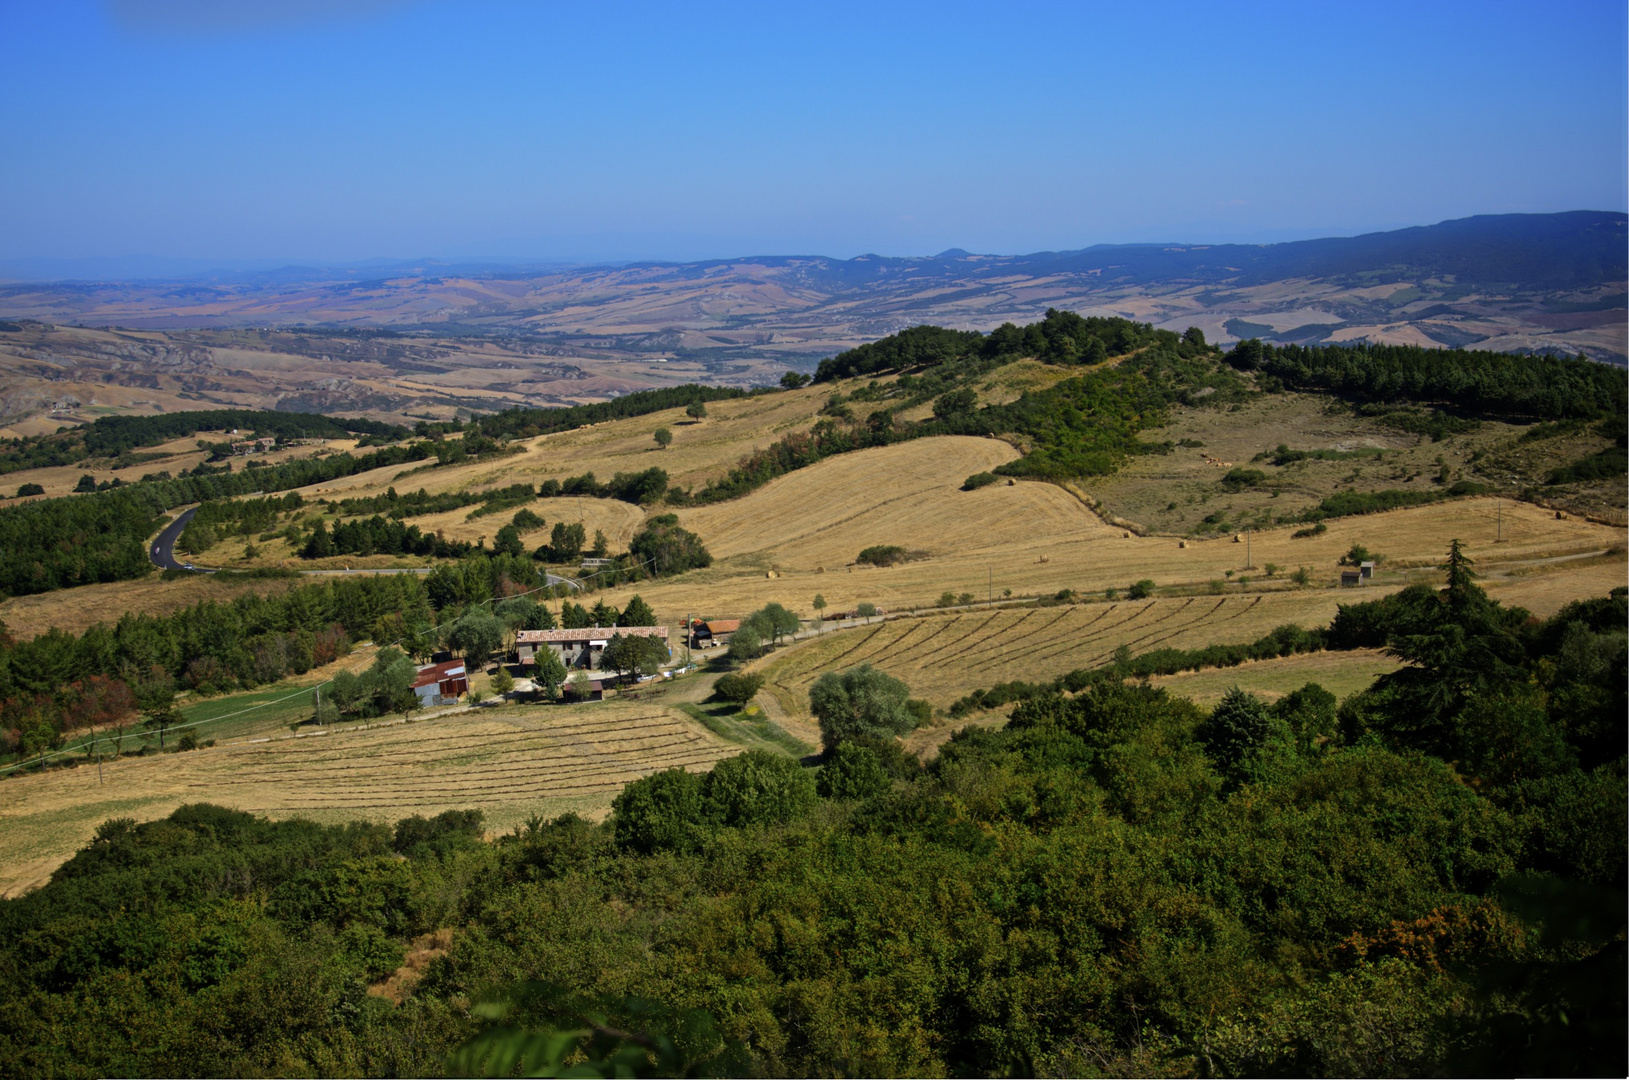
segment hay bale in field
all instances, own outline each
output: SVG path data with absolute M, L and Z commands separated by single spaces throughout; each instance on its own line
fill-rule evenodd
M 1185 539 L 1183 540 L 1179 540 L 1179 548 L 1184 549 L 1188 548 L 1188 543 Z
M 1132 534 L 1130 531 L 1123 531 L 1123 538 L 1131 538 Z
M 1243 541 L 1242 534 L 1234 534 L 1232 540 L 1233 543 L 1242 543 Z
M 766 572 L 766 578 L 771 579 L 777 579 L 780 575 L 778 571 L 771 569 Z

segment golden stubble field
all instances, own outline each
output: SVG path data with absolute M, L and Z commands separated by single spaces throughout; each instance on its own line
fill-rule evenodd
M 1440 564 L 1455 537 L 1493 579 L 1516 569 L 1541 570 L 1553 559 L 1623 548 L 1625 532 L 1505 499 L 1471 498 L 1386 513 L 1332 520 L 1320 536 L 1294 540 L 1291 525 L 1257 532 L 1235 543 L 1232 535 L 1186 542 L 1167 536 L 1139 536 L 1108 525 L 1081 502 L 1055 485 L 1027 482 L 959 491 L 965 476 L 1011 458 L 1016 452 L 998 440 L 949 437 L 923 440 L 836 457 L 783 477 L 736 502 L 681 512 L 681 520 L 703 538 L 717 559 L 713 567 L 670 580 L 611 591 L 618 604 L 637 590 L 665 616 L 741 616 L 772 600 L 813 618 L 813 597 L 820 593 L 834 612 L 867 600 L 888 611 L 931 606 L 943 592 L 970 593 L 977 599 L 1050 595 L 1064 588 L 1092 595 L 1148 578 L 1160 586 L 1205 587 L 1212 581 L 1264 583 L 1267 564 L 1277 565 L 1279 583 L 1299 566 L 1308 568 L 1315 589 L 1339 582 L 1339 557 L 1358 542 L 1385 556 L 1378 583 L 1399 583 L 1413 570 Z M 882 542 L 922 551 L 929 557 L 886 568 L 851 566 L 861 548 Z M 1594 581 L 1608 580 L 1610 573 L 1597 570 Z M 1534 586 L 1529 591 L 1554 591 L 1554 586 Z
M 40 884 L 108 818 L 156 819 L 187 803 L 208 802 L 280 818 L 303 817 L 321 821 L 364 819 L 389 823 L 413 814 L 432 815 L 448 809 L 481 808 L 489 830 L 504 830 L 536 813 L 547 817 L 570 811 L 599 818 L 626 782 L 667 767 L 703 770 L 741 749 L 714 736 L 682 712 L 658 703 L 612 701 L 570 706 L 465 711 L 408 724 L 392 722 L 316 735 L 244 741 L 183 753 L 124 758 L 97 768 L 94 762 L 0 782 L 0 895 L 12 895 Z

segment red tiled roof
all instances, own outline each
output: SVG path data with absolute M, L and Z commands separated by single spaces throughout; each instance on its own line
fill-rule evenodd
M 578 642 L 594 640 L 607 640 L 614 635 L 633 636 L 651 636 L 665 639 L 668 635 L 666 626 L 649 627 L 594 627 L 571 629 L 541 630 L 521 630 L 516 633 L 516 644 L 534 644 L 564 642 Z
M 419 670 L 412 685 L 415 689 L 425 686 L 437 684 L 449 678 L 466 678 L 466 667 L 463 660 L 455 660 L 432 665 Z
M 729 619 L 725 620 L 708 620 L 704 624 L 710 634 L 733 633 L 737 631 L 741 624 L 741 619 Z

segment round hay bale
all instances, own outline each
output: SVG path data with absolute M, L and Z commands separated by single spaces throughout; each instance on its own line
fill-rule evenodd
M 1188 546 L 1188 542 L 1185 540 L 1179 540 L 1179 548 L 1186 549 Z

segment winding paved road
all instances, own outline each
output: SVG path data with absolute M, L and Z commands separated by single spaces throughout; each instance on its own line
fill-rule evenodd
M 183 512 L 160 532 L 149 548 L 150 560 L 163 570 L 176 569 L 208 574 L 215 573 L 219 568 L 198 566 L 178 561 L 174 554 L 174 546 L 179 536 L 198 509 L 194 507 Z M 300 572 L 308 576 L 371 574 L 428 574 L 432 568 L 420 568 L 342 569 L 308 570 Z M 575 580 L 546 572 L 545 576 L 547 585 L 565 584 L 580 592 L 581 584 Z
M 177 539 L 199 507 L 194 507 L 181 513 L 178 517 L 162 530 L 150 547 L 150 560 L 161 569 L 183 569 L 203 573 L 213 573 L 215 568 L 202 568 L 178 562 L 174 556 L 174 546 Z

